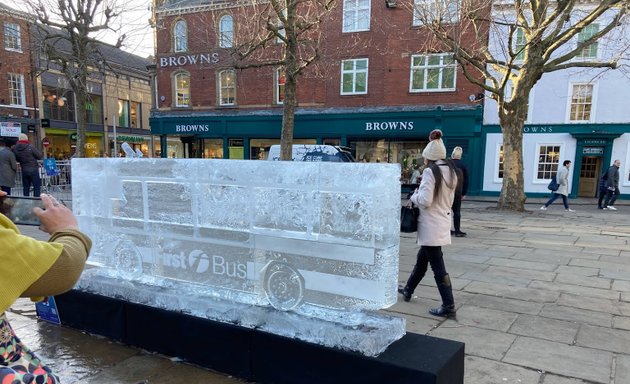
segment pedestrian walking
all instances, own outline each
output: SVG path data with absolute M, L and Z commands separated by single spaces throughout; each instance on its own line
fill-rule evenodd
M 619 169 L 621 164 L 620 160 L 616 159 L 606 173 L 606 195 L 603 207 L 604 210 L 618 210 L 614 206 L 615 201 L 616 201 L 620 194 L 619 185 Z
M 456 188 L 452 209 L 453 213 L 453 225 L 454 231 L 450 232 L 457 237 L 467 237 L 466 233 L 461 231 L 461 203 L 467 194 L 469 178 L 467 168 L 461 160 L 463 154 L 463 150 L 460 146 L 456 146 L 453 150 L 451 156 L 453 163 L 458 171 L 458 188 Z
M 410 185 L 411 184 L 418 184 L 420 183 L 421 173 L 419 164 L 414 166 L 414 170 L 409 180 Z
M 429 313 L 433 315 L 447 317 L 455 315 L 455 307 L 450 278 L 446 270 L 441 246 L 451 244 L 450 230 L 451 226 L 451 210 L 457 185 L 456 169 L 451 160 L 446 160 L 446 149 L 442 140 L 442 132 L 436 129 L 430 133 L 430 141 L 423 151 L 424 162 L 427 166 L 423 171 L 420 185 L 414 192 L 410 199 L 412 203 L 419 207 L 420 213 L 418 219 L 417 244 L 420 245 L 415 266 L 405 286 L 398 288 L 398 292 L 403 295 L 403 300 L 407 302 L 411 299 L 413 292 L 424 276 L 430 263 L 443 304 L 439 307 L 430 309 Z
M 8 148 L 6 146 L 4 139 L 0 139 L 0 186 L 1 190 L 7 193 L 7 195 L 11 195 L 11 188 L 15 186 L 15 182 L 17 169 L 17 165 L 16 158 L 13 152 Z
M 562 197 L 564 207 L 567 212 L 576 212 L 569 207 L 568 200 L 568 181 L 569 169 L 572 162 L 569 160 L 565 160 L 562 167 L 558 170 L 556 176 L 556 180 L 559 186 L 558 190 L 554 191 L 551 197 L 540 209 L 543 210 L 547 210 L 548 206 L 552 204 L 558 197 Z
M 28 135 L 21 133 L 19 139 L 13 150 L 16 159 L 20 164 L 22 174 L 23 190 L 23 196 L 30 196 L 30 189 L 33 185 L 33 197 L 40 197 L 41 183 L 39 165 L 38 160 L 42 160 L 42 153 L 28 142 Z
M 15 301 L 18 297 L 42 298 L 46 296 L 60 294 L 71 289 L 80 276 L 91 247 L 91 240 L 78 230 L 76 219 L 71 210 L 58 202 L 54 197 L 44 194 L 41 198 L 45 210 L 35 207 L 34 212 L 41 222 L 40 229 L 51 235 L 48 242 L 38 240 L 22 235 L 16 226 L 5 216 L 0 213 L 0 246 L 3 250 L 0 254 L 0 326 L 0 383 L 36 383 L 59 384 L 59 379 L 15 334 L 4 313 Z M 6 196 L 6 192 L 0 192 L 0 198 Z

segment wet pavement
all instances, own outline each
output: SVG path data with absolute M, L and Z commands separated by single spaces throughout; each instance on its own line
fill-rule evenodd
M 618 201 L 616 211 L 597 210 L 595 199 L 572 199 L 570 203 L 575 212 L 566 212 L 558 200 L 546 211 L 539 211 L 544 199 L 529 199 L 526 212 L 519 213 L 498 211 L 492 198 L 464 200 L 462 215 L 462 230 L 468 233 L 467 238 L 453 238 L 453 245 L 443 248 L 447 269 L 451 275 L 458 312 L 456 319 L 437 319 L 427 313 L 428 308 L 439 304 L 439 295 L 430 272 L 417 288 L 410 303 L 400 301 L 385 312 L 407 318 L 407 331 L 466 342 L 466 384 L 492 384 L 496 383 L 543 384 L 630 383 L 630 203 Z M 64 384 L 81 383 L 133 384 L 240 383 L 244 381 L 185 363 L 176 358 L 156 354 L 72 329 L 36 320 L 34 305 L 27 300 L 19 300 L 7 314 L 19 337 L 59 374 Z M 401 234 L 400 282 L 405 283 L 415 261 L 415 234 Z M 35 228 L 21 226 L 23 233 L 43 239 L 47 237 Z

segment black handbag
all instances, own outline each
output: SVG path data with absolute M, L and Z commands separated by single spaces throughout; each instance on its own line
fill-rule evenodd
M 549 184 L 548 185 L 548 189 L 555 192 L 556 191 L 559 189 L 559 185 L 556 180 L 556 176 L 554 174 L 551 179 Z
M 401 207 L 400 232 L 409 233 L 416 232 L 418 227 L 419 208 L 415 208 L 410 205 L 404 206 Z

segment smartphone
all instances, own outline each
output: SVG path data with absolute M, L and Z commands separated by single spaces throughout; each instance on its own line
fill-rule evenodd
M 14 224 L 31 225 L 39 226 L 40 222 L 37 216 L 33 212 L 33 207 L 39 207 L 43 209 L 43 204 L 41 198 L 28 197 L 5 196 L 0 198 L 0 213 L 8 217 Z

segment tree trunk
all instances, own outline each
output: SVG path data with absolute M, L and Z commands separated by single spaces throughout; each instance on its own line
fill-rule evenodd
M 85 107 L 87 99 L 87 94 L 85 90 L 78 86 L 75 90 L 76 100 L 75 111 L 76 109 L 77 133 L 77 139 L 76 144 L 75 153 L 74 157 L 81 158 L 85 157 L 86 134 L 87 126 L 87 112 Z
M 295 75 L 290 75 L 288 68 L 285 72 L 286 74 L 286 78 L 284 92 L 285 95 L 284 104 L 281 137 L 281 155 L 280 160 L 291 160 L 292 158 L 293 135 L 295 118 L 295 110 L 297 103 L 296 91 L 297 87 L 297 80 Z
M 527 116 L 527 97 L 525 100 L 515 99 L 511 100 L 508 106 L 506 103 L 499 111 L 499 117 L 503 135 L 503 180 L 501 192 L 498 203 L 498 208 L 503 210 L 524 211 L 524 206 L 526 199 L 524 191 L 523 164 L 523 135 L 522 131 L 525 120 Z

